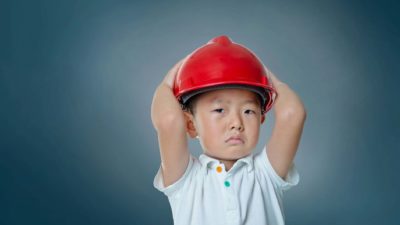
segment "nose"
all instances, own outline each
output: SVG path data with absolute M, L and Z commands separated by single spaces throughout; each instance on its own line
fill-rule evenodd
M 244 127 L 242 121 L 242 117 L 241 119 L 240 115 L 234 114 L 236 115 L 233 115 L 231 120 L 230 129 L 236 129 L 240 131 L 243 131 Z

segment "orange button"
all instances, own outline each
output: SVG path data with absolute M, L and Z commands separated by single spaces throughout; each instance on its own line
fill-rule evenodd
M 220 166 L 219 165 L 216 169 L 218 173 L 221 173 L 222 171 L 222 167 Z

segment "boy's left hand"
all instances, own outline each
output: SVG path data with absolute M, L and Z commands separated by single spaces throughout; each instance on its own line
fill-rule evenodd
M 268 76 L 272 82 L 272 86 L 274 87 L 278 94 L 273 106 L 274 112 L 275 112 L 275 116 L 280 118 L 283 117 L 293 116 L 304 117 L 305 115 L 305 109 L 303 104 L 301 100 L 297 94 L 285 83 L 281 81 L 266 67 L 265 67 Z
M 284 179 L 286 176 L 291 166 L 299 144 L 306 116 L 306 110 L 299 96 L 286 84 L 281 81 L 266 67 L 265 68 L 274 88 L 277 92 L 277 97 L 275 100 L 273 107 L 275 118 L 275 122 L 271 137 L 266 147 L 269 161 L 277 174 Z

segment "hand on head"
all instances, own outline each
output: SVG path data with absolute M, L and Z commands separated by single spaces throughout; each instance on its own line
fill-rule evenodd
M 177 73 L 180 67 L 184 60 L 185 59 L 182 59 L 176 63 L 169 71 L 166 75 L 163 81 L 163 83 L 170 87 L 171 88 L 173 88 L 174 81 Z

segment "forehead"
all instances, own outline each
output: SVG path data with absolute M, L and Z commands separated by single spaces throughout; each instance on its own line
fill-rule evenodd
M 207 92 L 203 94 L 199 97 L 198 101 L 206 104 L 219 103 L 244 103 L 242 104 L 248 103 L 259 104 L 257 96 L 258 95 L 253 92 L 248 90 L 233 88 L 227 88 L 225 89 L 215 90 Z

